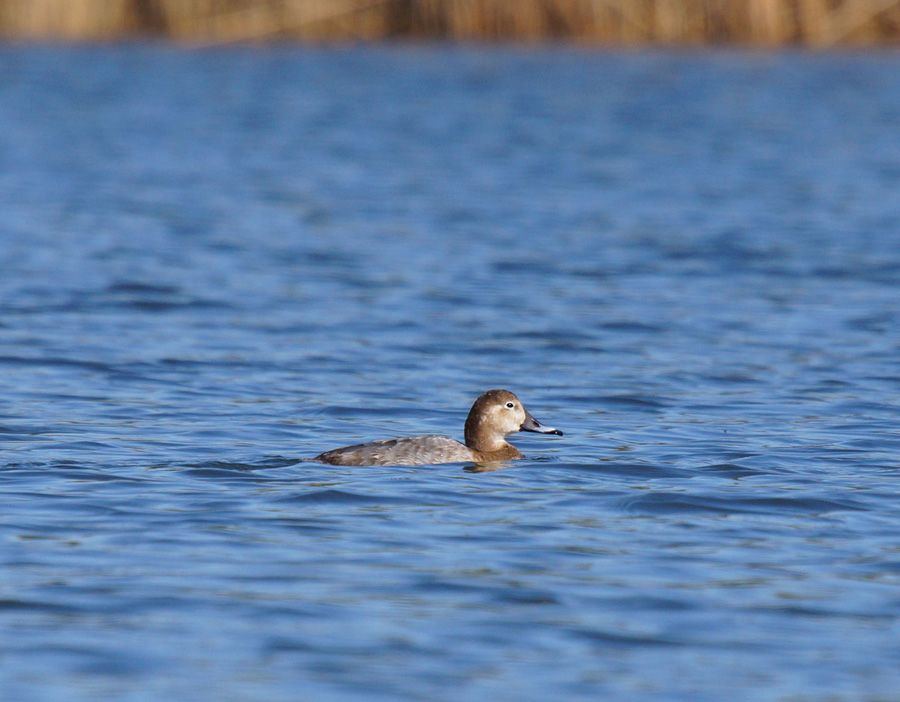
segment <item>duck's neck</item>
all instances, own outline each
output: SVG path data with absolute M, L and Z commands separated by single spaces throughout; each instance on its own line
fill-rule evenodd
M 481 454 L 489 454 L 509 450 L 519 453 L 516 449 L 506 441 L 504 436 L 489 428 L 483 417 L 476 415 L 473 408 L 468 417 L 465 426 L 465 442 L 466 446 Z

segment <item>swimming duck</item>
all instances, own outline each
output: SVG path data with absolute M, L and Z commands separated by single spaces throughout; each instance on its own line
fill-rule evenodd
M 517 396 L 508 390 L 494 389 L 486 392 L 476 399 L 468 415 L 464 429 L 465 444 L 445 436 L 433 435 L 388 439 L 334 449 L 319 455 L 312 460 L 328 464 L 356 466 L 387 465 L 422 465 L 461 462 L 489 463 L 522 458 L 521 452 L 505 440 L 506 435 L 520 431 L 562 435 L 563 431 L 540 424 L 525 408 Z

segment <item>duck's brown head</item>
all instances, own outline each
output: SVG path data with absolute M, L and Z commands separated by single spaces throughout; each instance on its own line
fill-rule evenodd
M 522 431 L 562 435 L 563 431 L 541 425 L 525 408 L 517 396 L 508 390 L 494 389 L 483 393 L 474 403 L 468 415 L 465 426 L 465 442 L 468 447 L 480 452 L 492 452 L 500 450 L 508 445 L 504 438 L 509 434 Z

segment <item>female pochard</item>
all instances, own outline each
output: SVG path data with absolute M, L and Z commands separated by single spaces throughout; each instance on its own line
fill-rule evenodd
M 419 465 L 462 462 L 489 463 L 521 458 L 522 454 L 504 438 L 508 435 L 520 431 L 562 435 L 560 430 L 542 425 L 526 410 L 516 395 L 507 390 L 495 389 L 483 393 L 473 404 L 465 424 L 465 444 L 445 436 L 431 435 L 390 439 L 344 447 L 322 453 L 313 460 L 328 464 L 357 466 L 380 465 Z

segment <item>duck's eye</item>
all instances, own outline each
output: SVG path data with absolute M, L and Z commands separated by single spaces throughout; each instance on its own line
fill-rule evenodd
M 511 409 L 515 406 L 513 402 L 507 402 L 506 405 L 506 407 Z

